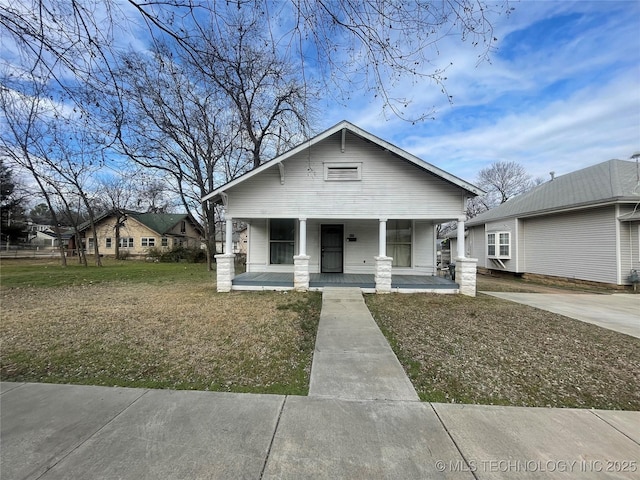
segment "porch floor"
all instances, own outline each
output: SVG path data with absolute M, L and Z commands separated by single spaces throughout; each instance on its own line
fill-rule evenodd
M 251 273 L 245 272 L 235 276 L 231 285 L 240 289 L 247 289 L 294 288 L 294 273 L 259 272 Z M 320 289 L 326 286 L 358 287 L 367 290 L 375 290 L 375 279 L 373 274 L 311 273 L 309 289 Z M 442 290 L 459 290 L 459 284 L 443 277 L 422 275 L 393 275 L 391 289 L 396 290 L 417 290 L 421 291 Z

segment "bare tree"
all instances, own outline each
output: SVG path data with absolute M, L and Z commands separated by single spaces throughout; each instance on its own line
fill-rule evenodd
M 321 81 L 342 100 L 347 100 L 356 92 L 366 91 L 382 99 L 384 106 L 397 116 L 413 121 L 429 118 L 433 112 L 420 112 L 415 115 L 404 113 L 412 100 L 397 92 L 397 87 L 407 80 L 415 84 L 432 82 L 449 98 L 445 85 L 447 64 L 439 67 L 435 61 L 439 54 L 438 45 L 446 37 L 455 36 L 477 48 L 479 63 L 487 58 L 495 41 L 492 23 L 497 16 L 510 13 L 511 9 L 507 0 L 490 3 L 483 0 L 456 0 L 435 2 L 431 0 L 396 1 L 362 0 L 291 0 L 287 2 L 274 2 L 270 0 L 238 0 L 231 2 L 214 2 L 206 6 L 191 0 L 171 0 L 160 2 L 128 1 L 138 10 L 151 31 L 169 37 L 182 49 L 195 59 L 199 57 L 201 45 L 185 32 L 206 30 L 201 24 L 202 18 L 213 18 L 212 26 L 233 25 L 238 16 L 257 15 L 268 30 L 267 45 L 285 51 L 291 61 L 297 60 L 296 67 L 305 83 L 314 78 Z
M 303 82 L 298 72 L 289 61 L 278 53 L 275 47 L 268 42 L 269 36 L 264 27 L 264 20 L 259 11 L 248 11 L 241 11 L 226 18 L 226 22 L 217 22 L 201 31 L 198 47 L 198 55 L 183 56 L 182 61 L 201 71 L 224 95 L 224 99 L 234 111 L 233 121 L 237 121 L 240 134 L 238 138 L 240 149 L 249 152 L 253 168 L 257 167 L 267 158 L 277 155 L 279 148 L 290 147 L 308 136 L 309 124 L 314 114 L 309 98 L 317 98 L 317 90 L 310 81 Z
M 115 251 L 115 258 L 120 260 L 120 228 L 122 227 L 128 212 L 135 200 L 132 195 L 135 190 L 135 186 L 131 180 L 132 176 L 112 176 L 108 177 L 104 177 L 99 181 L 100 185 L 101 199 L 105 209 L 112 213 L 114 220 L 114 225 L 113 225 L 115 241 L 114 247 Z
M 3 128 L 0 137 L 2 156 L 20 166 L 32 176 L 38 187 L 48 208 L 51 212 L 59 247 L 61 265 L 67 265 L 58 216 L 54 208 L 54 200 L 46 178 L 41 169 L 39 153 L 46 152 L 45 143 L 46 145 L 45 135 L 39 122 L 40 115 L 47 113 L 48 109 L 40 93 L 42 85 L 36 82 L 30 84 L 36 88 L 26 96 L 9 88 L 7 77 L 3 75 L 2 87 L 0 87 L 0 111 L 3 117 Z
M 311 79 L 321 80 L 344 101 L 356 92 L 367 91 L 383 99 L 383 104 L 399 117 L 415 120 L 430 117 L 431 111 L 408 116 L 405 111 L 412 100 L 397 92 L 398 85 L 407 80 L 417 83 L 433 83 L 446 94 L 446 66 L 437 65 L 439 43 L 445 38 L 455 36 L 477 49 L 479 62 L 488 57 L 495 42 L 492 23 L 497 16 L 507 14 L 511 11 L 508 1 L 464 0 L 437 1 L 429 0 L 396 1 L 364 0 L 292 0 L 281 2 L 270 0 L 243 0 L 208 2 L 193 0 L 152 0 L 148 1 L 82 0 L 71 2 L 60 0 L 14 0 L 0 6 L 0 25 L 6 36 L 18 45 L 25 55 L 40 58 L 59 81 L 72 91 L 61 70 L 69 72 L 82 81 L 98 76 L 114 87 L 113 47 L 119 32 L 137 28 L 138 24 L 145 22 L 153 38 L 170 38 L 176 47 L 197 59 L 202 45 L 194 31 L 204 32 L 209 27 L 222 29 L 233 24 L 238 15 L 255 16 L 268 32 L 266 47 L 286 53 L 305 83 Z
M 478 178 L 478 185 L 488 193 L 483 197 L 482 202 L 489 208 L 505 202 L 510 198 L 525 192 L 535 186 L 535 182 L 532 176 L 528 174 L 523 166 L 514 161 L 497 161 L 479 171 Z
M 212 256 L 215 252 L 215 210 L 209 203 L 201 204 L 200 198 L 220 184 L 224 175 L 223 161 L 231 155 L 234 141 L 238 134 L 228 129 L 229 103 L 220 100 L 218 89 L 212 88 L 209 80 L 203 76 L 200 70 L 190 70 L 188 65 L 173 61 L 173 55 L 166 49 L 158 47 L 152 60 L 134 52 L 122 59 L 125 66 L 120 72 L 129 102 L 127 111 L 122 114 L 117 103 L 113 106 L 111 113 L 114 120 L 121 151 L 141 166 L 163 172 L 165 185 L 173 188 L 188 213 L 203 220 L 210 268 Z

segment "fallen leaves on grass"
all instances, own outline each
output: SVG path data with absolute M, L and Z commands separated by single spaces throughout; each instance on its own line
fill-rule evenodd
M 217 294 L 211 286 L 181 284 L 159 286 L 108 284 L 48 289 L 14 289 L 2 291 L 2 320 L 0 326 L 2 380 L 39 381 L 167 388 L 182 388 L 303 394 L 307 391 L 313 345 L 309 346 L 309 337 L 315 338 L 321 300 L 317 294 L 245 293 Z
M 367 296 L 367 304 L 404 366 L 423 400 L 462 403 L 498 404 L 523 406 L 573 407 L 640 410 L 640 340 L 626 335 L 534 308 L 482 295 L 476 298 L 440 295 L 402 295 L 397 295 Z

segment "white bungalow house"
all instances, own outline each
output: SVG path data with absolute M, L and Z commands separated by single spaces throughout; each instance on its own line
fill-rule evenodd
M 436 225 L 454 219 L 464 228 L 465 200 L 484 192 L 478 188 L 347 122 L 343 121 L 315 137 L 206 195 L 202 200 L 224 205 L 226 225 L 226 245 L 232 245 L 232 224 L 237 220 L 247 223 L 247 249 L 246 272 L 235 277 L 231 250 L 217 256 L 217 290 L 294 288 L 298 290 L 317 289 L 333 281 L 385 293 L 393 290 L 450 292 L 475 295 L 475 259 L 457 258 L 459 284 L 437 276 Z
M 636 161 L 610 160 L 553 179 L 486 212 L 467 221 L 466 254 L 479 259 L 478 268 L 528 275 L 535 275 L 618 285 L 630 285 L 629 277 L 633 270 L 640 271 L 640 170 Z

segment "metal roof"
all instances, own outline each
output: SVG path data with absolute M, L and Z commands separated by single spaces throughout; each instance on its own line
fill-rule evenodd
M 538 215 L 551 212 L 571 209 L 595 205 L 623 202 L 640 202 L 640 186 L 637 163 L 632 161 L 612 159 L 553 179 L 509 200 L 501 205 L 473 218 L 466 222 L 469 227 L 500 219 Z

